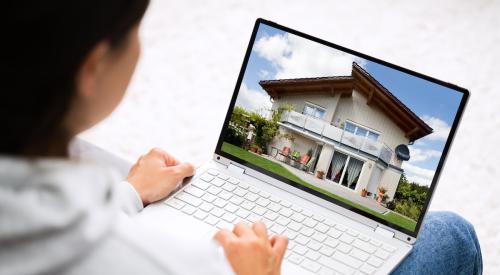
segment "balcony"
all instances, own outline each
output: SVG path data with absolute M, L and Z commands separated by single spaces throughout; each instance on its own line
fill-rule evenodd
M 371 140 L 361 136 L 356 135 L 334 126 L 322 120 L 307 116 L 297 112 L 293 111 L 282 113 L 281 122 L 286 122 L 307 131 L 318 135 L 322 138 L 326 138 L 348 146 L 354 149 L 377 157 L 389 165 L 392 155 L 392 151 L 388 146 L 381 142 Z

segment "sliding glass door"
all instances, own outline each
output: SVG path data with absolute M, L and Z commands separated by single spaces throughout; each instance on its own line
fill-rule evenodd
M 351 189 L 355 190 L 364 162 L 345 154 L 335 151 L 333 155 L 332 159 L 326 178 L 336 183 Z

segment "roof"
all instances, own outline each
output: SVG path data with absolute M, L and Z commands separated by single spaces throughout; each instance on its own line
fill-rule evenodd
M 328 93 L 332 95 L 339 92 L 343 96 L 351 96 L 354 88 L 366 96 L 368 105 L 374 104 L 379 106 L 385 114 L 389 117 L 404 131 L 406 136 L 410 141 L 414 141 L 423 137 L 433 132 L 433 129 L 421 119 L 417 115 L 371 75 L 355 62 L 352 63 L 352 76 L 336 76 L 288 79 L 264 80 L 258 82 L 261 86 L 272 98 L 276 98 L 283 94 L 301 94 L 313 92 L 316 93 Z

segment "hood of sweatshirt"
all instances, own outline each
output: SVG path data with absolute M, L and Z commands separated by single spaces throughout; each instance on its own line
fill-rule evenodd
M 95 164 L 59 159 L 29 159 L 0 157 L 0 274 L 53 274 L 63 270 L 90 250 L 112 227 L 118 212 L 114 189 L 118 180 L 117 174 L 109 168 Z

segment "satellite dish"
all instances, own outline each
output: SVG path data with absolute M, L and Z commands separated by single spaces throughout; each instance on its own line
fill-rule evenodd
M 399 144 L 401 145 L 396 146 L 395 150 L 397 158 L 398 159 L 404 161 L 408 161 L 410 158 L 410 154 L 408 146 L 404 144 Z

